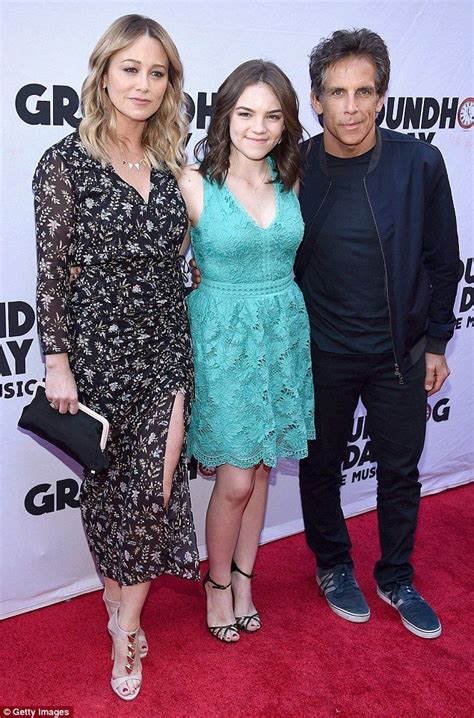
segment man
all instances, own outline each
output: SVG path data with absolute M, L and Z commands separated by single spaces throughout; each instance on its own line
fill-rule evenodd
M 426 396 L 438 391 L 450 372 L 443 352 L 454 331 L 453 307 L 460 271 L 455 216 L 447 174 L 438 148 L 405 135 L 376 127 L 376 116 L 382 107 L 389 80 L 390 64 L 386 45 L 377 34 L 365 29 L 337 32 L 314 48 L 310 58 L 311 96 L 314 111 L 323 118 L 324 131 L 303 145 L 304 168 L 300 199 L 306 230 L 294 271 L 304 295 L 310 319 L 316 408 L 316 440 L 310 442 L 309 455 L 300 465 L 300 485 L 307 542 L 317 557 L 317 582 L 333 612 L 352 622 L 368 621 L 370 610 L 354 576 L 350 541 L 340 503 L 341 467 L 359 397 L 365 405 L 373 459 L 378 463 L 377 505 L 381 554 L 374 571 L 379 597 L 397 609 L 406 628 L 422 638 L 435 638 L 441 634 L 440 619 L 412 585 L 413 569 L 409 561 L 413 547 L 420 497 L 418 462 L 423 448 L 426 422 Z

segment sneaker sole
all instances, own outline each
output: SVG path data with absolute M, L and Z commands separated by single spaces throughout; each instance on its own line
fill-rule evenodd
M 398 612 L 400 617 L 403 624 L 407 629 L 415 635 L 421 638 L 429 639 L 433 639 L 439 637 L 442 631 L 442 627 L 441 624 L 438 628 L 431 630 L 424 630 L 412 624 L 406 619 L 402 615 L 396 605 L 394 605 L 388 597 L 383 593 L 381 589 L 377 585 L 377 595 L 386 603 L 392 607 Z
M 350 622 L 359 623 L 363 623 L 368 621 L 370 617 L 370 609 L 367 613 L 361 614 L 357 613 L 353 613 L 345 610 L 332 604 L 326 595 L 324 593 L 324 597 L 328 605 L 335 614 L 344 619 Z M 320 586 L 317 576 L 316 581 L 318 586 Z

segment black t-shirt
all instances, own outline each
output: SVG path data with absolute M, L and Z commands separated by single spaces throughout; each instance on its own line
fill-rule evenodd
M 360 156 L 344 159 L 326 154 L 329 177 L 332 181 L 331 191 L 331 208 L 317 237 L 313 253 L 303 278 L 302 287 L 310 319 L 312 339 L 322 351 L 339 353 L 387 353 L 393 351 L 390 331 L 388 306 L 385 287 L 385 275 L 382 252 L 362 178 L 367 174 L 372 150 Z

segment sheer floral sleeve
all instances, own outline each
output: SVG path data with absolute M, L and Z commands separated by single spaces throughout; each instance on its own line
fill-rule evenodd
M 58 151 L 54 147 L 45 153 L 38 164 L 33 181 L 36 228 L 38 266 L 37 281 L 37 311 L 39 330 L 44 354 L 68 352 L 71 348 L 68 329 L 67 308 L 69 285 L 68 255 L 74 229 L 74 196 L 73 189 L 66 165 Z

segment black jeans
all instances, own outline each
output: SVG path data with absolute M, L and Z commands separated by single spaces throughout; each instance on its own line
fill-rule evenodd
M 312 356 L 315 394 L 316 440 L 309 442 L 309 456 L 300 462 L 300 486 L 306 538 L 309 546 L 315 554 L 320 568 L 330 568 L 338 564 L 352 564 L 350 552 L 351 544 L 340 502 L 341 465 L 352 429 L 354 412 L 360 396 L 367 411 L 367 428 L 371 441 L 371 456 L 377 463 L 377 506 L 381 559 L 376 563 L 374 574 L 379 587 L 386 589 L 397 582 L 410 583 L 414 574 L 409 558 L 413 548 L 420 498 L 418 463 L 423 449 L 426 425 L 426 392 L 424 388 L 425 366 L 424 354 L 404 375 L 402 385 L 394 373 L 393 355 L 353 355 L 322 352 L 313 343 Z

